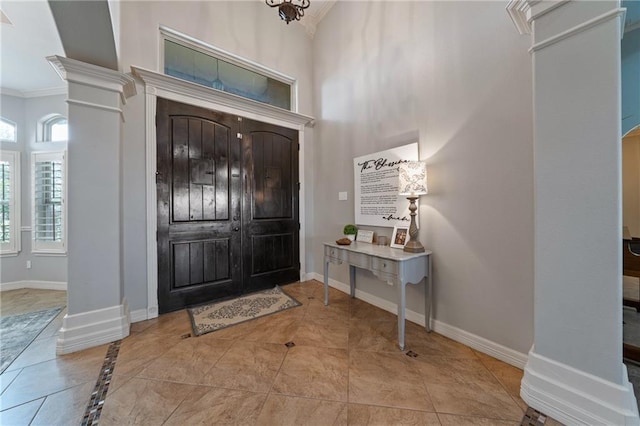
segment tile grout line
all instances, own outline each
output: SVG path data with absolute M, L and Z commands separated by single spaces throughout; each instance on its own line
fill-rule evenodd
M 90 426 L 98 423 L 111 381 L 116 362 L 122 340 L 118 340 L 111 343 L 108 349 L 95 386 L 82 420 L 81 426 Z

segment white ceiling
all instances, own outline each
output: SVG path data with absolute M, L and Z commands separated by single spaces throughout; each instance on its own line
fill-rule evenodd
M 25 96 L 41 94 L 52 89 L 64 88 L 65 84 L 56 73 L 45 58 L 51 55 L 64 55 L 64 50 L 57 31 L 50 8 L 46 0 L 26 1 L 9 1 L 1 0 L 0 8 L 13 24 L 0 23 L 0 86 L 5 93 Z
M 10 1 L 0 0 L 0 9 L 13 24 L 0 23 L 0 92 L 22 96 L 37 96 L 49 93 L 61 93 L 66 86 L 50 65 L 45 58 L 52 55 L 66 56 L 47 0 L 18 0 Z M 311 0 L 310 7 L 305 11 L 305 15 L 300 22 L 312 37 L 315 32 L 316 26 L 334 4 L 336 0 Z

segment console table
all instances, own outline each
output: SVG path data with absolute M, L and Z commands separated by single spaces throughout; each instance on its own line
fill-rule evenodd
M 409 253 L 399 249 L 365 243 L 352 242 L 350 246 L 344 246 L 333 243 L 324 243 L 324 277 L 325 305 L 329 304 L 328 288 L 329 268 L 329 263 L 339 264 L 346 263 L 350 266 L 350 296 L 355 298 L 355 268 L 367 269 L 380 279 L 397 286 L 398 294 L 397 314 L 398 318 L 398 341 L 400 350 L 404 350 L 405 342 L 405 323 L 406 287 L 407 283 L 418 284 L 426 277 L 425 305 L 425 330 L 430 331 L 430 322 L 432 287 L 432 252 L 428 250 L 423 253 Z

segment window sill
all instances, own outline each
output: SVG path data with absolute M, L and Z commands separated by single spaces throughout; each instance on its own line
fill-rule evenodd
M 68 253 L 64 252 L 55 252 L 37 251 L 33 251 L 31 252 L 34 256 L 43 257 L 66 257 Z
M 16 257 L 19 255 L 19 251 L 2 251 L 4 252 L 0 252 L 0 257 Z

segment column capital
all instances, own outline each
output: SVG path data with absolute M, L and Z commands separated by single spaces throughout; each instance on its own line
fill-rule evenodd
M 506 8 L 514 24 L 521 35 L 532 33 L 532 27 L 531 23 L 536 19 L 541 16 L 567 3 L 572 0 L 510 0 Z
M 64 80 L 113 92 L 119 93 L 123 103 L 126 103 L 126 99 L 136 94 L 136 87 L 134 78 L 121 72 L 72 59 L 56 55 L 47 57 L 47 59 L 59 76 Z

